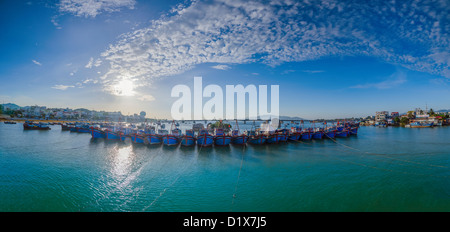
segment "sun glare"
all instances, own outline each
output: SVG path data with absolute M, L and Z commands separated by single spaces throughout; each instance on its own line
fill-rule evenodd
M 132 96 L 135 94 L 134 89 L 135 86 L 131 80 L 123 80 L 121 81 L 115 85 L 114 86 L 114 91 L 116 95 L 121 96 Z

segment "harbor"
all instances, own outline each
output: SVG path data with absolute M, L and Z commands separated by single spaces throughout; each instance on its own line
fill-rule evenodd
M 50 130 L 24 130 L 21 123 L 11 125 L 0 123 L 0 166 L 2 173 L 0 195 L 3 200 L 0 205 L 1 211 L 38 211 L 89 212 L 96 211 L 119 212 L 123 211 L 152 212 L 195 211 L 200 212 L 233 211 L 342 211 L 446 211 L 450 208 L 449 193 L 450 164 L 448 158 L 450 147 L 448 136 L 450 127 L 419 128 L 415 129 L 398 127 L 359 127 L 358 135 L 345 138 L 300 140 L 275 144 L 249 145 L 209 146 L 183 146 L 149 145 L 134 143 L 128 138 L 124 143 L 119 140 L 93 139 L 91 133 L 74 132 L 61 130 L 61 125 L 49 125 Z M 239 123 L 240 129 L 244 130 L 245 126 Z M 179 124 L 182 130 L 187 125 Z M 192 124 L 188 124 L 187 128 L 192 128 Z

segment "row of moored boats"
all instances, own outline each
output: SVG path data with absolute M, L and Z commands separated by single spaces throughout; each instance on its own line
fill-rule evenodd
M 274 144 L 282 142 L 305 140 L 344 137 L 348 137 L 352 135 L 356 135 L 359 127 L 359 123 L 344 123 L 346 124 L 325 128 L 309 128 L 303 129 L 300 127 L 291 127 L 291 129 L 279 129 L 271 131 L 251 130 L 240 133 L 239 129 L 235 130 L 227 131 L 223 128 L 217 128 L 213 130 L 201 129 L 197 132 L 191 129 L 186 130 L 184 134 L 176 125 L 174 129 L 169 130 L 161 129 L 157 130 L 152 126 L 147 126 L 141 129 L 134 127 L 106 124 L 92 126 L 88 124 L 80 125 L 72 125 L 62 124 L 62 130 L 68 130 L 81 133 L 91 133 L 92 139 L 102 139 L 124 141 L 129 140 L 134 143 L 154 145 L 164 144 L 170 146 L 182 145 L 183 146 L 192 146 L 196 145 L 201 146 L 226 146 L 230 144 L 238 144 L 242 145 L 247 144 Z

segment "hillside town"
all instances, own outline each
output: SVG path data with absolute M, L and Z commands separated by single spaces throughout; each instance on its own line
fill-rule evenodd
M 15 104 L 9 103 L 7 104 L 0 104 L 0 114 L 3 118 L 8 119 L 15 118 L 24 119 L 47 120 L 66 120 L 89 121 L 94 121 L 139 122 L 144 122 L 146 119 L 146 112 L 142 110 L 139 114 L 135 113 L 132 115 L 124 115 L 119 111 L 115 112 L 111 112 L 91 110 L 86 109 L 82 108 L 77 109 L 63 108 L 48 108 L 45 106 L 29 106 L 21 107 Z

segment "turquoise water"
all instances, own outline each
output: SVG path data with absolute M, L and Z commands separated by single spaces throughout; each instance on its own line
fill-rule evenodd
M 450 211 L 450 127 L 434 128 L 387 128 L 361 127 L 357 137 L 305 142 L 291 142 L 279 145 L 214 147 L 210 148 L 150 146 L 90 139 L 91 135 L 60 130 L 60 126 L 53 126 L 51 131 L 23 131 L 22 124 L 8 125 L 0 123 L 0 211 L 138 211 L 192 211 L 196 212 L 215 211 L 309 211 Z

